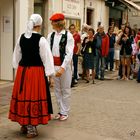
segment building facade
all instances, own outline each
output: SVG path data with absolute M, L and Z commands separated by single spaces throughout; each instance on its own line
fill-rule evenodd
M 140 0 L 116 0 L 118 1 L 114 0 L 105 0 L 105 4 L 109 7 L 109 18 L 111 22 L 113 18 L 113 20 L 117 23 L 119 24 L 122 23 L 130 23 L 130 26 L 133 28 L 140 28 L 140 17 L 139 19 L 140 15 Z
M 130 24 L 131 27 L 135 29 L 136 29 L 140 28 L 140 11 L 133 8 L 131 8 L 128 12 L 128 20 Z M 133 0 L 133 2 L 134 2 L 138 5 L 140 6 L 140 0 Z
M 46 37 L 48 33 L 52 31 L 51 24 L 49 20 L 49 18 L 52 14 L 57 12 L 61 12 L 65 15 L 66 19 L 66 28 L 68 28 L 70 24 L 74 23 L 76 26 L 78 30 L 80 30 L 83 23 L 86 23 L 90 25 L 96 30 L 99 23 L 101 23 L 105 26 L 105 30 L 107 31 L 108 25 L 109 12 L 109 8 L 105 5 L 105 1 L 103 0 L 50 0 L 1 0 L 0 7 L 0 80 L 6 80 L 13 81 L 14 79 L 15 73 L 12 66 L 12 58 L 14 47 L 16 43 L 17 38 L 25 31 L 26 24 L 29 17 L 32 13 L 40 13 L 44 20 L 43 24 L 42 33 Z

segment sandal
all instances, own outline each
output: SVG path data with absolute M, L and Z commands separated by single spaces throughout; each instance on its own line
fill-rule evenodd
M 60 121 L 64 121 L 68 119 L 68 115 L 61 115 L 60 120 Z
M 33 138 L 37 136 L 39 135 L 34 133 L 33 134 L 29 133 L 25 136 L 28 138 Z
M 126 76 L 124 76 L 120 79 L 122 80 L 126 80 Z
M 29 138 L 33 138 L 37 136 L 38 136 L 38 132 L 37 131 L 36 126 L 28 125 L 27 128 L 27 133 L 26 137 Z

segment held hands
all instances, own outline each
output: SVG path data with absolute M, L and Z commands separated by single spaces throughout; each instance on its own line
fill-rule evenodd
M 58 77 L 59 77 L 64 73 L 65 69 L 61 67 L 60 68 L 56 73 L 55 76 Z

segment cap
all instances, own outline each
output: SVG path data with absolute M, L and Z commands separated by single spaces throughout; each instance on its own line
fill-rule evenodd
M 64 20 L 65 16 L 64 18 L 64 14 L 60 13 L 57 13 L 53 14 L 50 18 L 51 21 L 55 21 Z

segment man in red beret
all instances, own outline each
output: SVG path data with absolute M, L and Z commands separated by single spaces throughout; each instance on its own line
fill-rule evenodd
M 57 13 L 53 15 L 50 18 L 52 26 L 54 30 L 55 31 L 49 34 L 47 39 L 50 44 L 54 60 L 55 69 L 54 86 L 54 92 L 56 96 L 59 109 L 59 111 L 57 115 L 56 114 L 55 119 L 58 119 L 62 121 L 67 119 L 70 108 L 70 103 L 71 87 L 72 73 L 71 64 L 73 53 L 74 45 L 74 41 L 73 37 L 71 33 L 65 30 L 65 26 L 64 15 L 61 13 Z
M 50 17 L 51 22 L 52 21 L 55 21 L 64 20 L 65 17 L 64 16 L 62 13 L 57 13 L 53 15 Z

